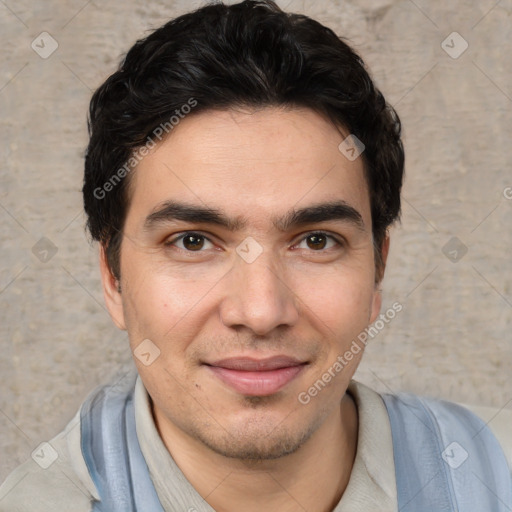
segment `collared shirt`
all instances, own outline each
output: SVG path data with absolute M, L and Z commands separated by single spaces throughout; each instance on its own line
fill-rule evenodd
M 0 512 L 47 512 L 68 509 L 71 503 L 74 512 L 90 512 L 92 499 L 99 497 L 88 472 L 80 447 L 80 421 L 78 413 L 64 431 L 42 447 L 47 461 L 57 457 L 53 463 L 45 469 L 36 462 L 37 454 L 15 470 L 0 488 Z M 358 442 L 356 456 L 348 485 L 340 501 L 333 512 L 369 512 L 375 510 L 382 512 L 397 512 L 397 500 L 392 440 L 389 419 L 383 402 L 379 394 L 362 384 L 352 381 L 348 389 L 356 404 L 359 418 Z M 152 416 L 149 397 L 139 377 L 135 391 L 135 409 L 137 436 L 159 498 L 165 511 L 178 512 L 193 510 L 200 512 L 214 512 L 189 482 L 171 457 L 157 431 Z M 494 408 L 470 408 L 487 422 L 500 442 L 512 468 L 512 411 L 504 410 L 499 413 Z

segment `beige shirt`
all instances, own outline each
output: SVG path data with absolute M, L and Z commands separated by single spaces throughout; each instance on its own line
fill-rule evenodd
M 55 450 L 56 460 L 45 470 L 32 458 L 20 466 L 11 474 L 0 488 L 0 512 L 53 512 L 71 509 L 75 512 L 90 512 L 92 498 L 99 498 L 82 456 L 80 445 L 80 432 L 79 413 L 63 431 L 49 442 L 50 448 L 44 446 L 42 450 Z M 348 389 L 357 404 L 359 419 L 359 437 L 356 457 L 348 485 L 343 496 L 333 512 L 397 512 L 397 500 L 391 431 L 387 412 L 380 395 L 362 384 L 352 381 Z M 152 418 L 149 398 L 140 378 L 137 378 L 135 394 L 135 409 L 137 433 L 140 445 L 161 503 L 166 512 L 186 512 L 194 509 L 198 512 L 210 512 L 214 511 L 199 495 L 181 472 L 168 452 L 158 434 Z M 492 408 L 470 408 L 485 421 L 490 421 L 489 426 L 501 443 L 511 467 L 512 463 L 512 410 L 498 411 Z

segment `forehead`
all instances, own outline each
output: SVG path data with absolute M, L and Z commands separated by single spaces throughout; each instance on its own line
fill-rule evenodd
M 348 134 L 312 110 L 299 108 L 287 109 L 269 107 L 257 110 L 229 110 L 194 113 L 181 120 L 168 137 L 158 144 L 137 166 L 131 178 L 129 215 L 145 216 L 158 204 L 174 198 L 249 217 L 252 212 L 255 216 L 282 213 L 291 208 L 320 202 L 342 200 L 357 207 L 366 222 L 370 222 L 369 195 L 361 157 L 351 161 L 339 151 L 338 146 Z

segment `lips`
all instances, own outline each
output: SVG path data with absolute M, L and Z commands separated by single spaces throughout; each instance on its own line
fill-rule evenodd
M 237 392 L 247 396 L 268 396 L 278 392 L 299 375 L 307 363 L 288 356 L 280 355 L 262 359 L 258 359 L 246 357 L 238 357 L 228 358 L 206 364 L 206 368 L 225 384 Z
M 219 367 L 231 370 L 248 371 L 267 371 L 297 366 L 303 362 L 291 357 L 279 355 L 263 359 L 255 359 L 247 357 L 231 358 L 223 359 L 210 364 L 214 367 Z

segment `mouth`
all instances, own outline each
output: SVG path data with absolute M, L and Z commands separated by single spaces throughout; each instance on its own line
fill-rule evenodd
M 277 393 L 298 376 L 304 369 L 308 363 L 288 356 L 280 355 L 263 359 L 243 357 L 234 357 L 204 364 L 212 373 L 225 384 L 237 392 L 247 396 L 268 396 Z

